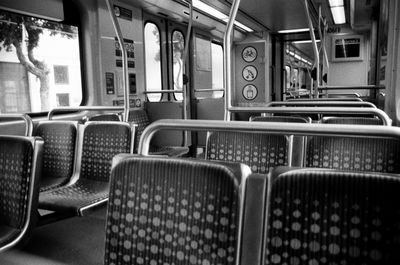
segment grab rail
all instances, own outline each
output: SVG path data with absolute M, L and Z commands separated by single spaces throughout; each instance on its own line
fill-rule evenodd
M 267 133 L 278 134 L 297 135 L 308 136 L 306 135 L 331 136 L 340 136 L 365 137 L 371 137 L 394 138 L 400 140 L 400 128 L 383 126 L 370 126 L 367 131 L 364 125 L 323 124 L 289 123 L 267 122 L 269 123 L 256 122 L 234 121 L 226 122 L 228 121 L 200 120 L 191 120 L 165 119 L 154 122 L 147 127 L 142 134 L 139 143 L 138 154 L 147 156 L 149 153 L 149 147 L 151 139 L 155 133 L 161 130 L 178 130 L 201 131 L 213 131 L 236 132 Z
M 367 107 L 376 108 L 376 107 L 373 103 L 369 102 L 347 101 L 345 102 L 336 100 L 334 101 L 282 101 L 275 101 L 265 104 L 265 107 L 284 106 L 315 106 L 344 107 Z
M 239 113 L 280 113 L 303 114 L 313 113 L 318 114 L 372 114 L 378 116 L 382 120 L 384 125 L 391 127 L 392 121 L 387 114 L 383 111 L 379 109 L 375 108 L 350 108 L 328 107 L 320 107 L 316 108 L 312 107 L 254 107 L 250 108 L 246 107 L 234 107 L 229 111 Z
M 32 136 L 33 128 L 33 122 L 31 118 L 26 114 L 1 114 L 0 117 L 0 119 L 4 119 L 2 118 L 9 119 L 22 119 L 25 123 L 25 132 L 24 136 Z
M 358 98 L 322 98 L 304 99 L 287 99 L 287 101 L 292 102 L 306 102 L 321 101 L 325 101 L 329 102 L 334 101 L 350 101 L 363 102 L 363 100 L 362 99 L 357 97 Z
M 77 111 L 100 111 L 104 110 L 121 111 L 121 110 L 124 111 L 125 109 L 124 107 L 120 107 L 102 106 L 82 106 L 78 107 L 63 107 L 55 108 L 49 111 L 48 116 L 48 120 L 51 120 L 52 118 L 55 113 L 61 113 Z M 128 120 L 128 118 L 124 119 L 127 120 Z
M 318 89 L 321 90 L 346 90 L 363 89 L 375 89 L 373 90 L 385 89 L 385 86 L 381 85 L 361 85 L 359 86 L 319 86 Z

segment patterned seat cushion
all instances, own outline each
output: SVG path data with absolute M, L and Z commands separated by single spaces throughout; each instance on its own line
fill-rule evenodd
M 80 179 L 74 184 L 53 189 L 43 192 L 42 191 L 40 195 L 39 202 L 40 208 L 53 211 L 69 213 L 72 215 L 82 215 L 80 209 L 92 204 L 98 202 L 102 201 L 108 198 L 109 189 L 109 185 L 107 182 L 99 181 L 94 181 L 90 180 Z
M 288 140 L 285 136 L 279 135 L 272 135 L 249 133 L 219 132 L 213 132 L 208 136 L 207 143 L 206 158 L 209 160 L 215 160 L 237 162 L 243 163 L 249 166 L 254 173 L 267 173 L 270 167 L 281 165 L 288 165 Z
M 308 137 L 306 156 L 306 167 L 330 168 L 335 169 L 358 171 L 368 171 L 379 172 L 400 173 L 400 145 L 398 141 L 389 139 L 372 139 L 350 138 L 336 137 L 316 136 L 314 137 Z
M 105 264 L 235 264 L 238 233 L 239 201 L 240 165 L 225 166 L 211 162 L 167 158 L 131 157 L 122 161 L 113 169 L 107 220 Z
M 124 123 L 103 123 L 93 123 L 86 126 L 84 134 L 82 150 L 81 164 L 80 179 L 86 179 L 108 182 L 110 174 L 112 158 L 116 155 L 122 153 L 129 153 L 131 144 L 131 129 Z
M 272 187 L 271 201 L 268 224 L 269 228 L 266 253 L 266 264 L 306 264 L 321 265 L 325 264 L 336 265 L 348 264 L 357 265 L 400 264 L 400 208 L 396 202 L 400 200 L 400 179 L 396 175 L 391 176 L 379 175 L 372 173 L 355 173 L 315 169 L 305 169 L 277 172 L 278 177 L 274 180 Z
M 114 113 L 109 113 L 105 114 L 99 114 L 92 116 L 88 117 L 87 120 L 88 121 L 120 121 L 120 118 L 118 114 Z
M 29 186 L 31 181 L 31 170 L 33 154 L 33 149 L 32 144 L 28 141 L 18 141 L 5 137 L 1 137 L 0 140 L 0 223 L 13 228 L 21 229 L 26 219 L 26 215 L 30 188 Z
M 48 121 L 38 124 L 34 135 L 41 137 L 44 141 L 43 167 L 41 181 L 41 191 L 47 190 L 65 184 L 71 178 L 73 171 L 77 131 L 75 122 L 46 122 Z

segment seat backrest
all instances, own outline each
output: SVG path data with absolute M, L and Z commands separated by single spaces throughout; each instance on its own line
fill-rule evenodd
M 321 119 L 321 123 L 334 124 L 349 124 L 368 125 L 383 125 L 383 121 L 377 118 L 363 117 L 324 117 Z
M 120 121 L 120 116 L 116 113 L 107 113 L 103 114 L 98 114 L 91 116 L 87 117 L 86 121 Z
M 126 156 L 118 160 L 114 159 L 107 216 L 106 235 L 105 264 L 233 264 L 237 264 L 237 246 L 240 240 L 239 231 L 244 187 L 243 183 L 250 171 L 248 167 L 234 163 L 223 163 L 201 160 L 153 157 Z
M 135 143 L 134 148 L 136 152 L 137 149 L 139 144 L 140 138 L 144 130 L 150 123 L 150 121 L 146 111 L 142 109 L 134 109 L 136 110 L 131 110 L 129 113 L 128 121 L 133 123 L 137 125 L 135 131 L 136 131 L 135 136 Z
M 112 158 L 116 155 L 122 153 L 132 153 L 133 130 L 129 124 L 124 122 L 86 122 L 82 127 L 80 140 L 81 142 L 78 157 L 78 161 L 80 170 L 79 175 L 79 179 L 88 179 L 98 181 L 103 181 L 108 182 L 110 174 Z
M 42 172 L 41 181 L 43 185 L 41 190 L 45 190 L 52 187 L 52 185 L 46 185 L 53 182 L 45 180 L 59 179 L 59 184 L 68 180 L 72 177 L 74 166 L 77 132 L 77 123 L 72 121 L 40 121 L 36 127 L 34 135 L 41 137 L 44 141 L 43 165 Z
M 360 138 L 320 136 L 314 136 L 312 137 L 307 137 L 307 143 L 305 165 L 307 167 L 329 168 L 356 171 L 388 172 L 389 173 L 400 173 L 400 144 L 397 140 L 378 138 Z
M 20 232 L 10 235 L 6 234 L 4 230 L 1 230 L 0 237 L 0 252 L 16 243 L 16 239 L 20 240 L 29 231 L 31 226 L 35 224 L 39 190 L 39 179 L 42 161 L 43 149 L 43 142 L 40 138 L 30 137 L 6 136 L 0 136 L 0 224 L 3 228 L 8 227 Z
M 268 225 L 267 242 L 265 250 L 265 264 L 330 264 L 334 265 L 347 264 L 357 265 L 368 264 L 400 264 L 400 208 L 398 202 L 400 198 L 400 178 L 396 175 L 355 172 L 349 172 L 319 169 L 277 169 L 272 172 L 272 181 Z
M 311 123 L 311 118 L 307 117 L 286 116 L 285 116 L 252 116 L 251 118 L 250 116 L 250 121 L 259 122 L 280 122 L 299 123 Z
M 219 132 L 212 132 L 207 136 L 206 159 L 211 160 L 215 160 L 237 162 L 243 163 L 249 166 L 254 173 L 267 173 L 270 167 L 281 165 L 288 165 L 289 157 L 289 138 L 281 135 L 273 135 L 253 133 L 220 132 Z

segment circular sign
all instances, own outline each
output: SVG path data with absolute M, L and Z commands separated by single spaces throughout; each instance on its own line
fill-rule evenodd
M 256 86 L 249 84 L 244 87 L 242 92 L 243 96 L 246 100 L 252 100 L 256 98 L 258 93 Z
M 249 46 L 245 48 L 244 48 L 242 52 L 242 57 L 244 61 L 249 62 L 253 62 L 257 57 L 257 51 L 254 47 L 250 46 Z
M 256 79 L 258 73 L 256 67 L 252 66 L 253 65 L 249 65 L 245 67 L 242 72 L 242 75 L 245 80 L 250 82 Z

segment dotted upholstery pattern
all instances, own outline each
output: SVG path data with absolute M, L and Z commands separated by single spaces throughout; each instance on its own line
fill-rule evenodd
M 333 124 L 349 124 L 368 125 L 383 125 L 383 121 L 377 118 L 361 117 L 324 117 L 321 121 L 322 123 Z
M 122 153 L 129 153 L 131 144 L 131 130 L 125 123 L 117 122 L 97 122 L 87 124 L 84 131 L 82 148 L 81 165 L 79 179 L 74 183 L 68 186 L 64 186 L 41 193 L 39 200 L 40 208 L 56 211 L 65 211 L 80 215 L 80 209 L 108 198 L 109 180 L 112 160 L 115 155 Z
M 396 176 L 388 176 L 366 173 L 356 173 L 325 170 L 306 169 L 308 170 L 294 170 L 282 173 L 273 181 L 268 226 L 268 237 L 265 258 L 267 264 L 356 265 L 400 264 L 400 208 L 397 203 L 400 198 L 400 178 Z
M 142 134 L 145 129 L 150 123 L 150 121 L 147 114 L 145 110 L 141 109 L 130 110 L 128 120 L 133 123 L 137 125 L 135 133 L 135 152 L 136 152 L 139 145 L 139 141 Z
M 67 121 L 63 122 L 53 122 L 47 121 L 38 124 L 34 135 L 41 137 L 44 141 L 43 166 L 41 180 L 41 191 L 47 190 L 65 184 L 71 177 L 73 173 L 75 151 L 77 130 L 76 123 Z
M 177 265 L 196 264 L 235 264 L 238 233 L 239 203 L 238 184 L 242 180 L 230 167 L 215 163 L 201 161 L 166 158 L 131 157 L 117 164 L 112 173 L 106 228 L 105 264 L 111 265 L 118 264 L 143 264 L 150 265 L 173 264 Z
M 306 167 L 330 168 L 335 169 L 358 171 L 366 171 L 379 172 L 396 173 L 400 173 L 400 145 L 398 141 L 389 139 L 371 139 L 351 138 L 333 137 L 315 136 L 313 137 L 308 137 L 306 156 Z
M 112 159 L 116 154 L 123 153 L 129 153 L 131 144 L 131 129 L 123 123 L 114 122 L 116 123 L 95 123 L 87 125 L 85 129 L 83 141 L 80 178 L 85 179 L 89 179 L 97 181 L 102 181 L 109 182 L 110 170 Z
M 280 135 L 272 135 L 249 133 L 221 132 L 214 132 L 209 134 L 207 140 L 206 159 L 211 160 L 238 162 L 244 163 L 250 167 L 253 173 L 267 173 L 270 167 L 282 165 L 288 165 L 288 149 L 289 143 L 287 137 Z
M 91 116 L 87 118 L 87 121 L 120 121 L 120 118 L 118 114 L 114 113 L 108 113 L 106 114 L 99 114 Z
M 32 144 L 28 141 L 13 139 L 6 137 L 0 137 L 0 223 L 14 228 L 21 229 L 26 219 L 26 209 L 28 202 L 31 179 L 31 173 L 33 153 L 33 149 Z

